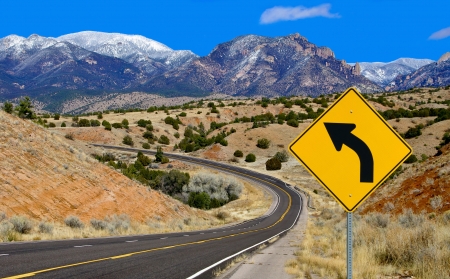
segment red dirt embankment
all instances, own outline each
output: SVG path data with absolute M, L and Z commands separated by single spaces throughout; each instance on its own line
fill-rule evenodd
M 60 222 L 69 215 L 74 215 L 87 222 L 92 218 L 102 219 L 106 216 L 114 214 L 127 214 L 134 220 L 143 222 L 155 216 L 161 216 L 164 220 L 202 214 L 156 191 L 151 190 L 131 180 L 112 169 L 96 161 L 88 155 L 69 145 L 57 135 L 31 122 L 12 116 L 0 111 L 0 211 L 4 212 L 9 216 L 21 214 L 26 215 L 34 219 Z

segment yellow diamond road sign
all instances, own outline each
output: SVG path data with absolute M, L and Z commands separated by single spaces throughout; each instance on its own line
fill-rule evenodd
M 405 161 L 413 150 L 376 111 L 355 88 L 350 88 L 289 145 L 289 150 L 304 166 L 331 194 L 347 211 L 352 212 L 387 178 Z

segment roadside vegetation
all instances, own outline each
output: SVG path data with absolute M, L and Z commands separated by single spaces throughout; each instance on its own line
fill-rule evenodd
M 397 216 L 392 216 L 388 213 L 390 208 L 387 204 L 384 213 L 375 213 L 364 215 L 354 214 L 353 230 L 354 234 L 354 254 L 353 274 L 354 278 L 376 279 L 381 278 L 416 278 L 425 279 L 448 278 L 450 271 L 450 249 L 448 241 L 450 237 L 450 211 L 445 212 L 441 215 L 431 214 L 414 214 L 410 209 Z M 312 273 L 323 278 L 346 278 L 346 214 L 339 205 L 329 206 L 328 198 L 313 194 L 314 202 L 317 209 L 308 221 L 305 238 L 299 246 L 295 260 L 289 261 L 286 265 L 286 270 L 300 278 L 312 278 Z

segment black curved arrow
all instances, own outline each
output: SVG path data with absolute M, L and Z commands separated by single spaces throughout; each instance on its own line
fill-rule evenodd
M 351 133 L 356 127 L 356 125 L 351 123 L 324 123 L 328 133 L 337 151 L 339 151 L 342 149 L 342 145 L 344 144 L 356 152 L 359 158 L 360 162 L 360 182 L 366 182 L 370 183 L 373 182 L 374 167 L 374 163 L 372 154 L 368 146 L 360 139 Z

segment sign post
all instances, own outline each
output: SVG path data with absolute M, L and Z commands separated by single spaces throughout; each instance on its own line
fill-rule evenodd
M 347 278 L 352 278 L 352 212 L 380 186 L 412 153 L 412 149 L 406 142 L 365 99 L 356 88 L 350 87 L 324 112 L 289 145 L 289 151 L 347 212 Z
M 353 251 L 352 227 L 352 212 L 347 212 L 347 279 L 352 279 L 352 275 Z

